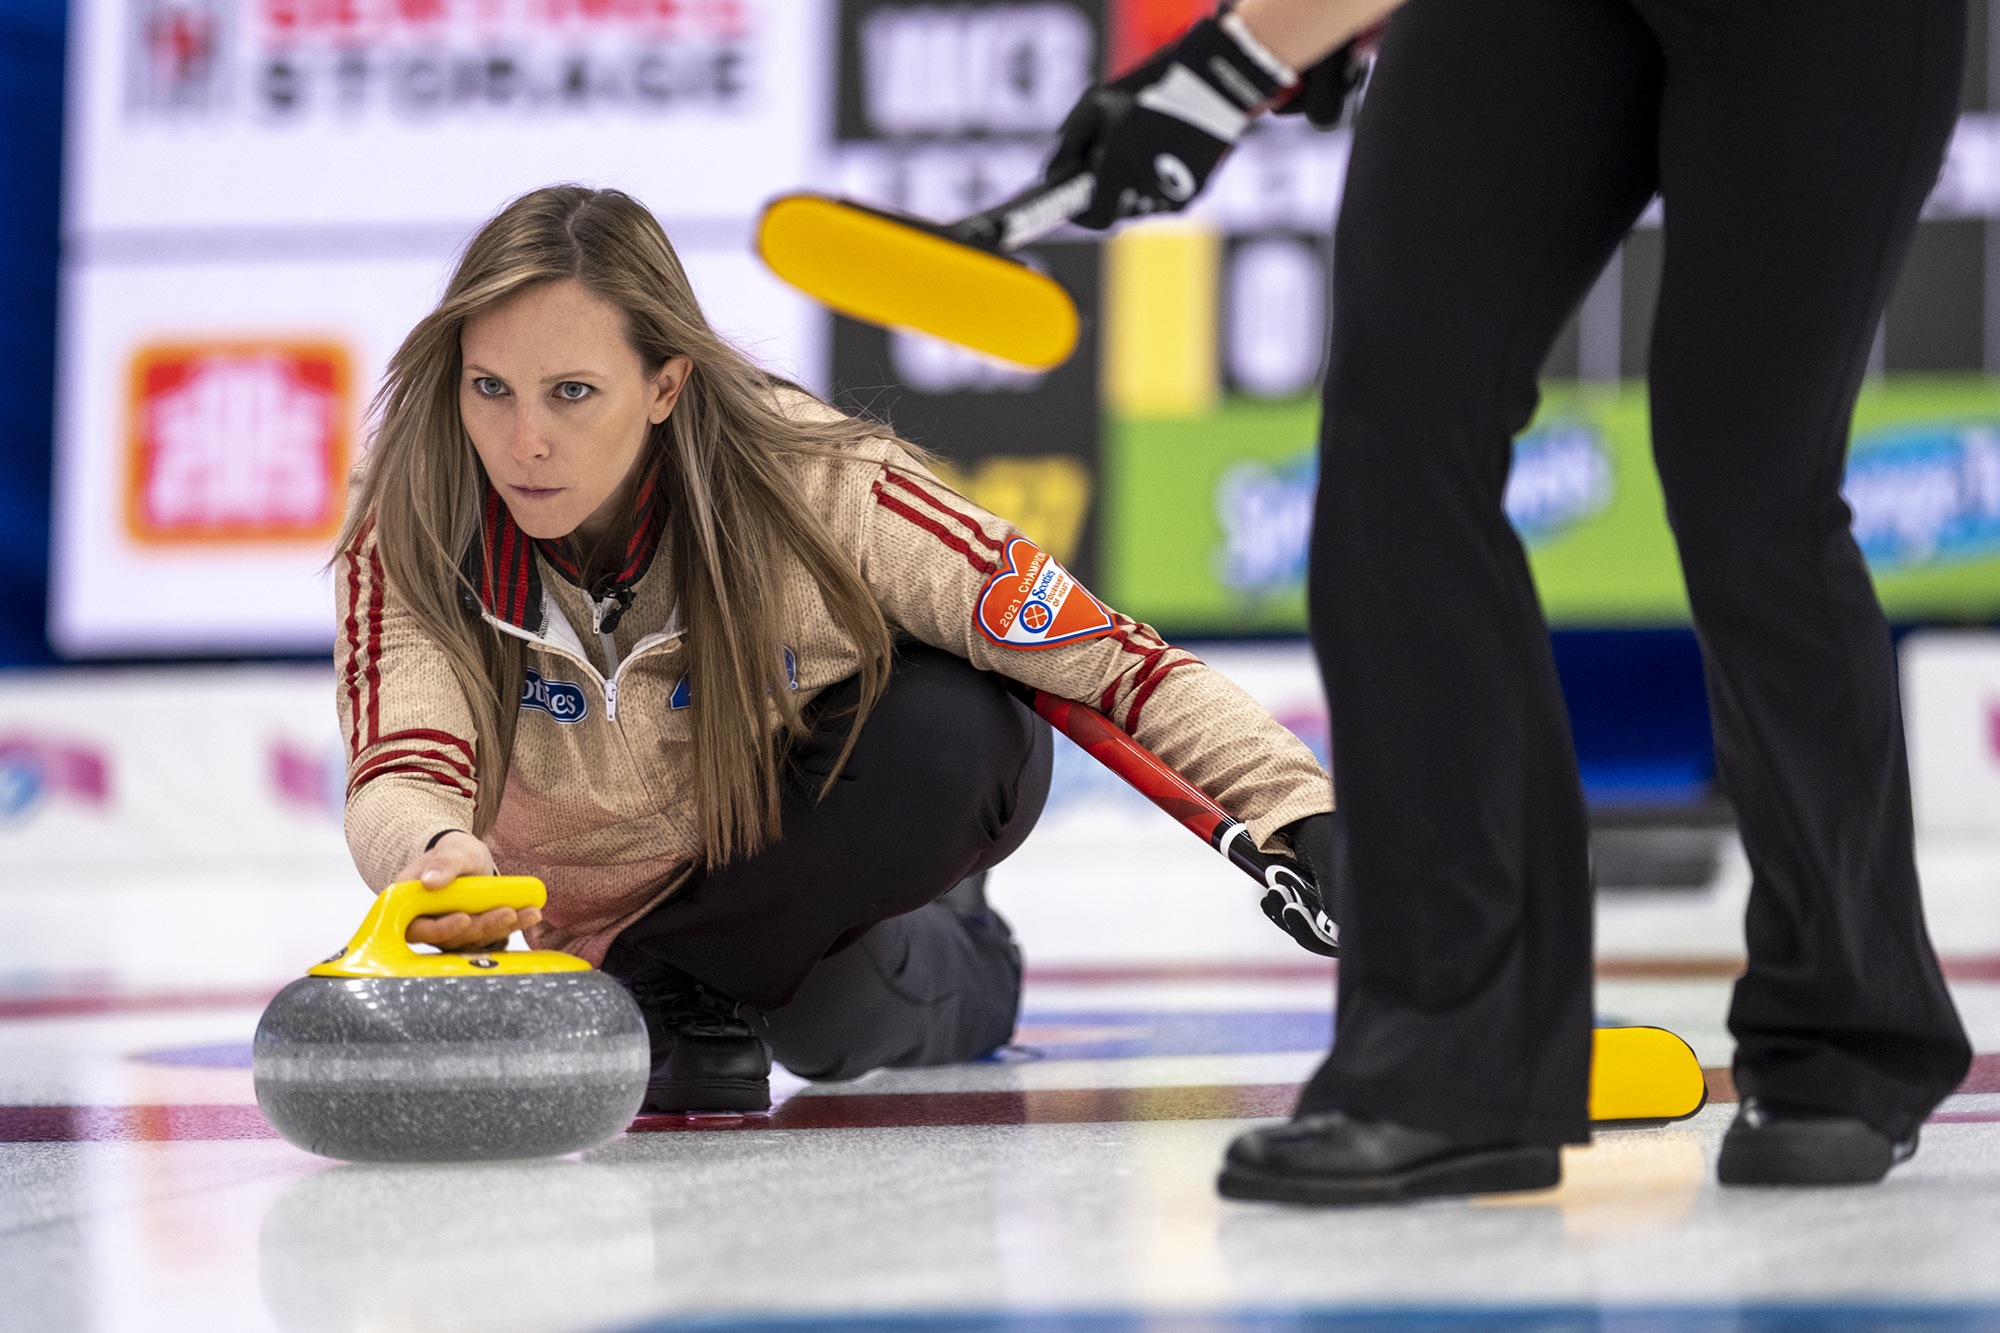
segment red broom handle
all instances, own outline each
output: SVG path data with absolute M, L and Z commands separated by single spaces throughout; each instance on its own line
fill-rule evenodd
M 1041 717 L 1140 793 L 1262 885 L 1274 866 L 1300 872 L 1304 869 L 1288 859 L 1269 856 L 1257 848 L 1247 828 L 1140 743 L 1092 707 L 1016 683 L 1015 688 Z

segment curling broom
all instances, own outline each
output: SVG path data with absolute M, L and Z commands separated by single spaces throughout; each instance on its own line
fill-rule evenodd
M 1287 858 L 1266 854 L 1256 847 L 1246 827 L 1128 734 L 1087 705 L 1016 685 L 1017 692 L 1052 726 L 1266 888 L 1287 896 L 1286 910 L 1308 911 L 1320 899 L 1316 891 L 1302 895 L 1294 885 L 1312 886 L 1307 868 Z M 1692 1117 L 1707 1103 L 1706 1082 L 1694 1052 L 1683 1039 L 1666 1029 L 1648 1026 L 1595 1028 L 1589 1106 L 1591 1120 L 1600 1127 L 1660 1124 Z M 1321 911 L 1313 932 L 1332 943 L 1337 937 L 1337 927 Z
M 754 248 L 776 275 L 805 294 L 852 318 L 886 327 L 915 330 L 1033 370 L 1047 370 L 1066 360 L 1076 345 L 1079 327 L 1075 304 L 1062 285 L 1011 256 L 1016 251 L 1062 226 L 1089 205 L 1095 178 L 1087 172 L 1036 186 L 984 212 L 948 226 L 822 194 L 792 192 L 768 203 L 757 224 Z

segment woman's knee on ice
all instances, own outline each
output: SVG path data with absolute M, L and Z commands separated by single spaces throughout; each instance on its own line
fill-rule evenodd
M 852 946 L 819 963 L 789 1004 L 761 1015 L 759 1025 L 775 1059 L 794 1073 L 819 1082 L 852 1079 L 877 1068 L 933 1066 L 980 1058 L 1010 1040 L 1018 1017 L 1021 992 L 1021 957 L 1005 924 L 990 914 L 978 922 L 964 919 L 940 902 L 876 925 Z

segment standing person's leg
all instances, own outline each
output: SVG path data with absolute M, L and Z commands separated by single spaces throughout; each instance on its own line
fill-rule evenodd
M 694 1062 L 723 1071 L 656 1072 L 656 1083 L 716 1085 L 722 1090 L 763 1079 L 719 1043 L 749 1036 L 738 1006 L 776 1013 L 755 1020 L 784 1045 L 786 1031 L 807 1032 L 806 1048 L 844 1070 L 871 1052 L 965 1059 L 1005 1040 L 1019 1001 L 1019 962 L 1003 923 L 989 913 L 932 904 L 962 882 L 1005 859 L 1032 829 L 1048 792 L 1052 750 L 1048 728 L 992 678 L 954 656 L 916 643 L 900 646 L 888 688 L 866 721 L 837 782 L 822 800 L 819 789 L 844 743 L 854 684 L 832 686 L 813 706 L 818 725 L 795 747 L 780 840 L 754 856 L 708 872 L 620 934 L 605 960 L 606 970 L 684 1010 L 697 1054 L 710 1008 L 729 1031 L 717 1036 L 717 1057 Z M 809 983 L 824 959 L 839 960 L 859 940 L 881 967 L 838 965 L 825 983 Z M 959 1048 L 998 1026 L 1004 1009 L 1007 1031 L 979 1051 Z M 846 1034 L 846 1024 L 897 1022 L 897 1031 Z M 922 910 L 923 921 L 897 925 L 893 919 Z
M 1524 552 L 1502 509 L 1513 438 L 1533 415 L 1538 370 L 1556 334 L 1653 192 L 1658 50 L 1625 0 L 1412 0 L 1392 20 L 1359 122 L 1336 240 L 1332 354 L 1326 390 L 1311 578 L 1312 631 L 1330 702 L 1336 787 L 1348 830 L 1353 887 L 1344 908 L 1335 1048 L 1303 1094 L 1294 1124 L 1239 1141 L 1222 1184 L 1232 1195 L 1332 1200 L 1501 1187 L 1517 1183 L 1480 1165 L 1434 1173 L 1422 1164 L 1472 1145 L 1520 1145 L 1512 1160 L 1552 1176 L 1560 1144 L 1586 1139 L 1591 1017 L 1591 895 L 1582 797 L 1549 643 Z M 1360 1120 L 1421 1132 L 1375 1154 L 1342 1147 Z
M 1906 1139 L 1963 1075 L 1970 1054 L 1923 927 L 1914 859 L 1909 789 L 1891 640 L 1840 494 L 1850 420 L 1873 336 L 1955 118 L 1964 28 L 1964 0 L 1759 0 L 1639 0 L 1659 34 L 1669 67 L 1660 137 L 1666 256 L 1650 364 L 1655 450 L 1705 657 L 1721 781 L 1736 807 L 1754 876 L 1747 925 L 1750 965 L 1732 1005 L 1738 1089 L 1771 1109 L 1846 1114 L 1876 1130 L 1865 1179 L 1888 1169 L 1891 1142 Z M 1722 1161 L 1725 1179 L 1755 1170 L 1735 1133 Z

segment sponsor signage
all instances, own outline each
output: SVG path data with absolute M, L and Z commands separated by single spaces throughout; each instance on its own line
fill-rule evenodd
M 989 206 L 1037 179 L 1064 114 L 1094 78 L 1127 66 L 1213 6 L 1190 0 L 77 0 L 73 3 L 51 634 L 70 655 L 323 651 L 332 638 L 326 558 L 379 373 L 471 230 L 511 195 L 561 179 L 628 188 L 661 215 L 714 322 L 758 357 L 935 451 L 941 476 L 1118 606 L 1177 631 L 1288 631 L 1302 626 L 1318 380 L 1329 319 L 1330 242 L 1351 140 L 1292 117 L 1259 120 L 1185 216 L 1100 238 L 1071 230 L 1025 254 L 1072 291 L 1086 331 L 1076 356 L 1048 374 L 1025 374 L 933 341 L 829 318 L 767 274 L 749 252 L 752 219 L 772 194 L 815 186 L 943 221 Z M 1979 377 L 1891 377 L 1862 399 L 1845 496 L 1891 614 L 1908 619 L 2000 611 L 2000 397 Z M 1616 384 L 1551 389 L 1517 451 L 1505 498 L 1556 624 L 1679 624 L 1687 609 L 1648 451 L 1643 393 Z M 1991 212 L 1995 122 L 1962 119 L 1932 210 Z
M 1217 581 L 1235 594 L 1254 599 L 1287 595 L 1304 586 L 1316 480 L 1315 462 L 1310 454 L 1275 463 L 1252 459 L 1229 466 L 1215 485 L 1215 516 L 1222 530 L 1214 561 Z
M 1094 577 L 1101 413 L 1097 357 L 1092 334 L 1086 331 L 1075 354 L 1061 366 L 1041 374 L 1025 373 L 918 334 L 887 331 L 838 317 L 832 336 L 832 372 L 842 406 L 887 419 L 902 436 L 937 454 L 939 476 L 975 503 L 1010 520 L 1088 583 Z M 1088 331 L 1095 315 L 1100 249 L 1094 242 L 1059 242 L 1037 246 L 1034 258 L 1074 294 Z
M 1262 404 L 1237 396 L 1202 417 L 1118 419 L 1108 431 L 1108 468 L 1121 482 L 1108 496 L 1105 596 L 1121 609 L 1180 632 L 1297 630 L 1305 626 L 1304 584 L 1314 488 L 1317 404 L 1309 399 Z M 1892 619 L 2000 615 L 2000 382 L 1965 376 L 1892 379 L 1869 388 L 1858 405 L 1843 493 L 1853 513 L 1853 531 Z M 1688 604 L 1654 468 L 1643 386 L 1546 387 L 1538 418 L 1518 439 L 1502 503 L 1526 546 L 1549 619 L 1559 626 L 1686 624 Z
M 80 74 L 70 106 L 78 128 L 71 228 L 156 230 L 199 222 L 226 229 L 252 223 L 476 223 L 512 192 L 576 178 L 634 189 L 666 216 L 746 219 L 769 193 L 804 177 L 816 130 L 812 65 L 826 6 L 811 0 L 85 0 L 72 8 Z
M 582 721 L 588 715 L 588 700 L 581 686 L 573 682 L 546 679 L 532 668 L 524 672 L 521 702 L 521 709 L 543 712 L 558 722 L 568 724 Z
M 1104 6 L 1096 0 L 1038 0 L 950 5 L 894 0 L 844 0 L 840 6 L 833 168 L 841 190 L 855 198 L 941 220 L 955 220 L 1003 199 L 1037 180 L 1057 128 L 1079 95 L 1099 76 L 1107 45 Z M 831 377 L 844 406 L 884 417 L 904 436 L 940 455 L 942 477 L 976 503 L 1020 525 L 1032 540 L 1088 583 L 1094 577 L 1100 419 L 1097 334 L 1099 247 L 1094 240 L 1066 240 L 1034 246 L 1023 258 L 1054 276 L 1076 298 L 1085 332 L 1068 362 L 1045 374 L 1025 373 L 921 336 L 836 319 L 831 340 Z
M 347 767 L 336 728 L 330 667 L 269 667 L 21 672 L 0 679 L 0 860 L 11 867 L 144 872 L 266 864 L 302 874 L 350 873 L 341 825 Z
M 1237 393 L 1260 399 L 1287 399 L 1317 389 L 1327 344 L 1330 272 L 1328 238 L 1295 232 L 1254 231 L 1231 237 L 1222 257 L 1220 361 L 1225 382 Z
M 1608 508 L 1614 495 L 1612 462 L 1601 432 L 1583 420 L 1556 420 L 1527 431 L 1515 441 L 1512 465 L 1503 495 L 1503 506 L 1512 525 L 1532 550 L 1555 542 Z
M 67 738 L 48 731 L 22 728 L 0 733 L 0 822 L 31 819 L 47 803 L 72 803 L 91 810 L 102 810 L 110 804 L 112 763 L 104 749 L 89 742 Z
M 293 811 L 336 821 L 343 819 L 346 798 L 347 766 L 343 747 L 336 743 L 308 744 L 286 733 L 272 736 L 266 743 L 270 792 L 277 803 Z
M 1924 423 L 1879 429 L 1857 440 L 1842 492 L 1853 512 L 1853 531 L 1873 568 L 1887 573 L 1969 562 L 2000 555 L 2000 416 L 1987 420 L 1953 423 Z
M 511 196 L 562 180 L 627 189 L 665 223 L 713 323 L 779 372 L 823 384 L 825 316 L 761 269 L 748 249 L 752 219 L 768 197 L 816 178 L 828 115 L 831 0 L 78 0 L 71 9 L 52 638 L 69 655 L 325 650 L 332 640 L 332 595 L 324 571 L 369 398 L 391 352 L 432 302 L 457 246 Z
M 341 521 L 344 477 L 352 448 L 351 377 L 346 350 L 338 344 L 263 343 L 158 345 L 143 348 L 132 358 L 126 520 L 130 536 L 143 543 L 301 541 L 318 544 L 331 537 Z

